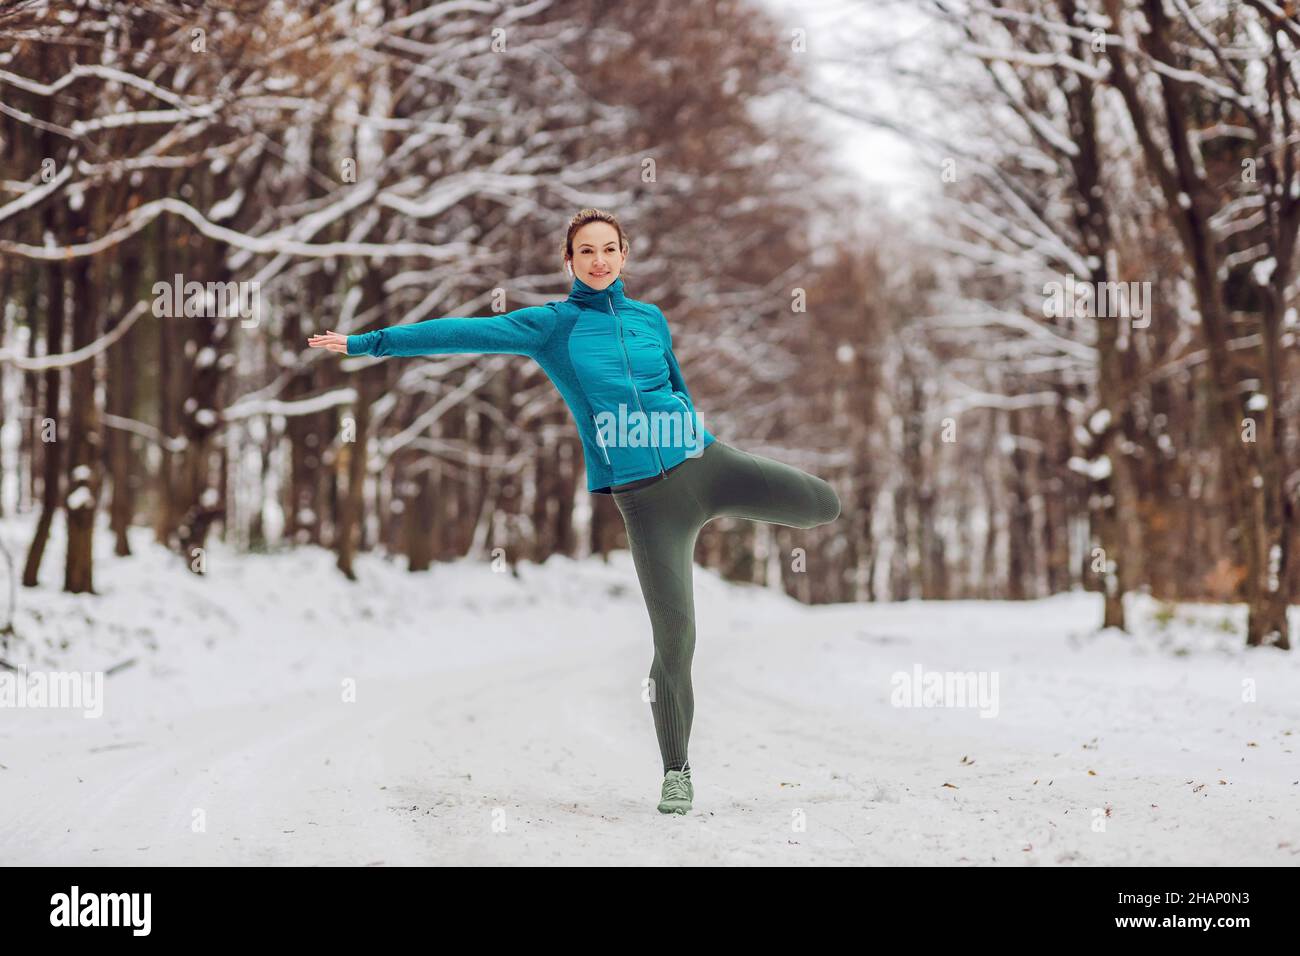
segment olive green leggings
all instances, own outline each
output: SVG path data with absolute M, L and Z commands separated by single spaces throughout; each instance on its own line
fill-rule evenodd
M 660 480 L 646 486 L 612 493 L 625 522 L 628 540 L 652 626 L 655 651 L 650 673 L 651 708 L 665 770 L 681 768 L 685 763 L 694 708 L 691 669 L 696 636 L 692 585 L 693 553 L 699 531 L 712 519 L 729 516 L 807 529 L 835 520 L 840 512 L 840 500 L 828 482 L 783 463 L 753 455 L 716 440 L 697 457 L 687 459 Z

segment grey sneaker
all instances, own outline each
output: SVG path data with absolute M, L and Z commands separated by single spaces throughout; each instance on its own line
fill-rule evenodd
M 665 775 L 662 787 L 661 800 L 657 809 L 662 813 L 671 813 L 684 814 L 692 808 L 693 788 L 689 764 L 682 771 L 669 770 Z

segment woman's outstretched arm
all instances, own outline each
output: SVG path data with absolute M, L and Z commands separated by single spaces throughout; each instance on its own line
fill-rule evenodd
M 556 312 L 547 306 L 533 306 L 519 309 L 501 315 L 479 318 L 442 318 L 380 329 L 365 333 L 344 336 L 334 332 L 309 338 L 309 345 L 344 352 L 349 355 L 400 356 L 463 353 L 507 353 L 534 357 L 542 350 L 555 326 Z

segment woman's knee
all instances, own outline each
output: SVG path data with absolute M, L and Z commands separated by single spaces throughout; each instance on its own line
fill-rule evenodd
M 694 622 L 688 619 L 679 619 L 671 622 L 665 621 L 657 623 L 653 630 L 653 636 L 656 660 L 667 672 L 674 673 L 689 669 L 692 661 L 696 638 Z
M 810 528 L 829 523 L 837 519 L 841 513 L 841 502 L 839 496 L 831 485 L 823 479 L 814 477 L 812 482 L 814 494 L 814 502 L 809 522 L 804 528 Z

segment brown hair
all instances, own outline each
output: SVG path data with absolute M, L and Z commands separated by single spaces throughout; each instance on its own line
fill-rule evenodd
M 604 222 L 613 226 L 618 234 L 622 253 L 625 257 L 630 251 L 630 244 L 617 218 L 611 213 L 598 209 L 589 207 L 581 210 L 570 220 L 567 231 L 566 238 L 562 251 L 566 263 L 572 258 L 574 236 L 579 229 L 592 222 Z M 620 275 L 626 274 L 621 270 Z

